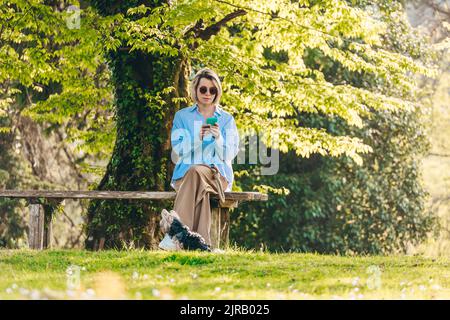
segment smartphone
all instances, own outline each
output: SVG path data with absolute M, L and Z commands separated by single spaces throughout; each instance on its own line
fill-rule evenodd
M 217 117 L 209 117 L 211 118 L 207 118 L 206 122 L 207 124 L 212 126 L 216 124 L 218 120 Z
M 210 127 L 217 123 L 218 119 L 215 117 L 211 117 L 206 119 L 206 124 L 201 126 L 203 127 L 201 128 L 212 128 Z M 205 136 L 204 140 L 207 141 L 211 140 L 212 136 L 213 135 L 209 134 Z

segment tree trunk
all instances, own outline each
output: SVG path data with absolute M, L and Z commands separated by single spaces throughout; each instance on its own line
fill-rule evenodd
M 186 57 L 169 57 L 135 51 L 129 52 L 124 45 L 116 51 L 109 53 L 108 59 L 115 88 L 115 118 L 117 130 L 116 143 L 104 176 L 96 190 L 160 191 L 168 190 L 173 167 L 170 156 L 170 132 L 174 114 L 182 105 L 172 102 L 173 97 L 186 97 L 190 65 Z M 123 248 L 124 246 L 155 247 L 159 239 L 159 211 L 169 203 L 116 200 L 91 201 L 87 217 L 87 233 L 86 248 L 91 249 L 98 248 L 101 242 L 104 248 Z M 162 1 L 100 1 L 92 1 L 93 6 L 103 15 L 111 15 L 120 12 L 125 13 L 127 9 L 142 4 L 155 7 L 162 4 Z M 167 86 L 172 86 L 176 89 L 168 95 L 160 95 L 164 102 L 163 105 L 154 98 Z

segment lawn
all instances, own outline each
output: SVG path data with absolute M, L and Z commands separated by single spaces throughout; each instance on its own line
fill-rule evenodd
M 417 256 L 382 256 L 350 257 L 312 254 L 251 252 L 232 250 L 221 253 L 142 251 L 136 250 L 95 252 L 72 250 L 49 250 L 41 252 L 26 250 L 0 250 L 0 299 L 95 299 L 102 298 L 147 299 L 450 299 L 450 259 L 442 257 L 434 259 Z

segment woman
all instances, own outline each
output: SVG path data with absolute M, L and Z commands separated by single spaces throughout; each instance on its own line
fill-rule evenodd
M 222 109 L 219 104 L 222 93 L 222 87 L 219 77 L 211 69 L 205 68 L 197 73 L 191 83 L 190 94 L 195 103 L 191 106 L 180 110 L 175 114 L 171 135 L 172 151 L 176 164 L 172 178 L 172 186 L 177 192 L 174 207 L 182 222 L 192 230 L 202 235 L 207 243 L 211 244 L 210 232 L 211 220 L 211 214 L 209 198 L 210 193 L 218 194 L 222 199 L 224 191 L 231 191 L 233 180 L 233 173 L 231 161 L 236 157 L 239 149 L 239 137 L 235 121 L 232 115 Z M 170 237 L 166 234 L 159 247 L 165 250 L 175 250 L 176 246 Z M 217 122 L 213 125 L 206 126 L 207 118 L 216 118 Z

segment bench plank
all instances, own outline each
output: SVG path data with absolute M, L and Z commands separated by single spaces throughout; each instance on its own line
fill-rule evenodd
M 29 240 L 29 248 L 37 250 L 42 250 L 44 247 L 44 222 L 45 220 L 44 211 L 41 205 L 33 203 L 29 205 L 29 234 L 28 232 Z
M 139 200 L 174 200 L 176 197 L 176 191 L 167 192 L 131 191 L 58 191 L 26 190 L 22 191 L 12 190 L 0 190 L 0 198 L 21 198 L 28 199 L 29 203 L 30 216 L 29 227 L 29 244 L 30 248 L 40 250 L 51 247 L 51 238 L 52 228 L 50 215 L 46 216 L 42 205 L 38 203 L 37 199 L 41 198 L 57 200 L 70 199 L 116 199 Z M 239 203 L 245 201 L 268 201 L 268 195 L 257 192 L 225 192 L 225 202 L 220 205 L 220 207 L 215 206 L 211 208 L 212 217 L 211 226 L 211 238 L 213 248 L 226 248 L 229 242 L 230 212 L 230 208 L 237 208 Z M 97 249 L 102 250 L 104 243 L 104 238 L 100 243 Z M 214 199 L 218 199 L 218 195 L 212 194 L 209 196 Z
M 11 198 L 39 198 L 74 199 L 119 199 L 162 200 L 174 200 L 177 192 L 173 191 L 168 192 L 164 191 L 159 192 L 137 191 L 43 191 L 27 190 L 23 191 L 9 190 L 0 190 L 0 198 L 4 197 Z M 225 196 L 226 200 L 235 201 L 264 201 L 268 200 L 268 195 L 257 192 L 225 192 Z M 217 198 L 217 195 L 212 194 L 211 198 Z

